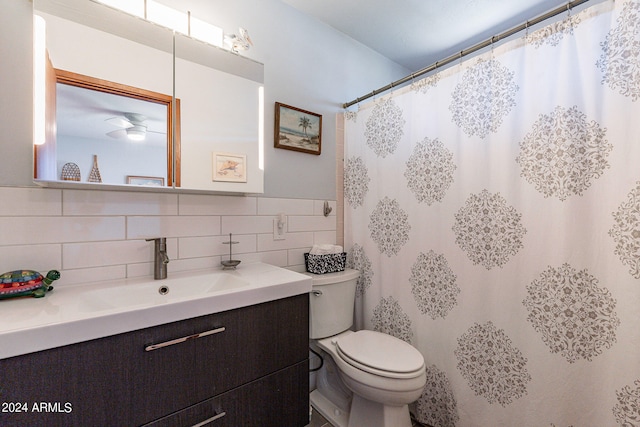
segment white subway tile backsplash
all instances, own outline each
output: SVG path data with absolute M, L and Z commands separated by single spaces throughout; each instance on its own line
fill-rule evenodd
M 60 244 L 24 244 L 26 245 L 8 246 L 0 246 L 0 274 L 11 271 L 22 269 L 29 269 L 39 271 L 47 271 L 51 269 L 56 269 L 60 270 L 62 267 L 62 250 Z M 0 244 L 3 244 L 1 240 Z
M 153 259 L 153 243 L 142 240 L 123 240 L 121 241 L 63 244 L 62 259 L 63 269 L 83 268 L 104 266 L 122 264 L 128 264 L 144 262 L 151 262 Z
M 131 216 L 127 218 L 127 239 L 135 239 L 161 237 L 184 237 L 195 236 L 220 235 L 220 216 Z
M 45 216 L 62 215 L 62 190 L 53 189 L 0 187 L 0 200 L 4 201 L 0 206 L 0 216 Z
M 314 232 L 314 244 L 336 244 L 336 231 L 334 230 L 332 231 L 326 231 Z
M 325 217 L 322 215 L 318 216 L 288 216 L 288 226 L 287 230 L 290 232 L 309 231 L 335 231 L 335 226 L 336 224 L 335 217 Z
M 1 244 L 6 245 L 33 243 L 49 243 L 78 242 L 125 239 L 125 217 L 67 217 L 53 216 L 51 217 L 0 217 L 0 228 Z
M 309 252 L 312 246 L 308 246 L 310 247 L 292 249 L 288 251 L 288 258 L 287 262 L 289 266 L 298 265 L 304 265 L 304 253 Z
M 108 191 L 68 190 L 63 190 L 63 215 L 177 215 L 177 194 L 155 193 Z
M 99 281 L 116 280 L 126 278 L 126 265 L 114 265 L 112 266 L 65 270 L 61 270 L 61 278 L 53 286 L 79 285 Z
M 313 215 L 314 209 L 314 201 L 305 199 L 292 199 L 270 198 L 258 198 L 258 215 L 276 215 L 279 213 L 284 213 L 287 215 Z
M 184 258 L 171 260 L 168 266 L 168 273 L 170 276 L 172 272 L 176 272 L 197 270 L 204 269 L 209 269 L 221 267 L 220 260 L 221 262 L 221 256 L 210 256 L 212 257 L 188 258 Z
M 287 267 L 287 251 L 268 251 L 266 252 L 255 252 L 246 254 L 242 254 L 237 257 L 244 262 L 263 262 L 268 264 L 275 265 L 281 267 Z
M 206 195 L 184 194 L 179 194 L 179 215 L 254 215 L 257 213 L 256 206 L 256 197 L 232 196 Z
M 16 203 L 0 208 L 0 273 L 22 268 L 44 271 L 51 269 L 61 270 L 62 277 L 57 283 L 63 286 L 130 277 L 151 276 L 153 271 L 153 243 L 143 239 L 154 237 L 168 237 L 169 273 L 209 268 L 220 268 L 220 261 L 229 257 L 228 233 L 233 233 L 233 257 L 246 263 L 260 261 L 288 268 L 303 269 L 303 253 L 308 251 L 314 243 L 333 243 L 336 235 L 336 216 L 323 217 L 323 200 L 270 198 L 220 195 L 159 193 L 0 187 L 0 197 Z M 273 240 L 273 222 L 279 212 L 287 214 L 287 226 L 284 240 Z
M 196 258 L 205 257 L 219 256 L 226 251 L 225 250 L 217 239 L 212 236 L 205 237 L 192 237 L 179 239 L 178 246 L 178 253 L 180 259 Z
M 143 277 L 152 276 L 154 273 L 154 262 L 147 262 L 144 263 L 127 264 L 126 273 L 126 277 L 129 278 Z M 168 265 L 168 274 L 171 270 Z
M 268 233 L 273 231 L 273 222 L 276 217 L 274 216 L 224 216 L 222 219 L 222 229 L 221 234 L 224 234 L 228 235 L 229 233 L 238 234 L 249 234 Z
M 281 240 L 273 240 L 273 234 L 258 234 L 258 244 L 257 249 L 259 252 L 275 250 L 281 250 L 304 247 L 310 247 L 313 243 L 313 232 L 300 232 L 296 233 L 285 233 L 285 239 Z
M 183 238 L 179 239 L 179 258 L 186 258 L 203 257 L 214 256 L 223 256 L 224 259 L 228 258 L 229 252 L 229 244 L 222 243 L 230 240 L 228 235 L 204 237 L 197 237 Z M 254 235 L 233 235 L 233 241 L 239 242 L 233 245 L 232 252 L 234 254 L 247 253 L 256 251 L 256 239 Z

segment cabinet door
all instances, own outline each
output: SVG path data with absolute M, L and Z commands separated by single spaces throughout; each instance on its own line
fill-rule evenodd
M 6 410 L 0 407 L 0 426 L 43 426 L 52 427 L 116 425 L 125 426 L 134 418 L 135 407 L 131 403 L 135 399 L 132 385 L 137 375 L 127 362 L 132 355 L 133 342 L 129 333 L 6 359 L 0 360 L 0 399 Z
M 193 426 L 198 425 L 210 427 L 239 427 L 243 426 L 252 427 L 302 427 L 309 424 L 309 382 L 308 363 L 305 361 L 284 369 L 225 393 L 148 424 L 144 427 L 160 427 Z

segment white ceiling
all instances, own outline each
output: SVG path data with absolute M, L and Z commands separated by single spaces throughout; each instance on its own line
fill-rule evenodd
M 147 119 L 143 122 L 147 127 L 146 144 L 159 145 L 166 145 L 167 113 L 167 106 L 114 94 L 58 83 L 56 89 L 56 124 L 58 137 L 67 136 L 104 141 L 114 143 L 119 140 L 126 141 L 126 133 L 120 132 L 109 135 L 111 132 L 123 129 L 122 125 L 113 124 L 109 119 L 116 118 L 124 118 L 125 113 L 134 113 L 143 115 Z
M 538 16 L 548 11 L 567 4 L 568 0 L 281 0 L 306 14 L 313 16 L 406 68 L 412 73 L 471 46 Z

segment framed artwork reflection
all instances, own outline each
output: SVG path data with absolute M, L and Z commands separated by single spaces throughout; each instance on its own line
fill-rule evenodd
M 138 176 L 127 176 L 127 184 L 147 186 L 164 186 L 164 177 Z
M 213 181 L 230 182 L 247 182 L 247 178 L 246 155 L 240 154 L 217 152 L 213 152 Z

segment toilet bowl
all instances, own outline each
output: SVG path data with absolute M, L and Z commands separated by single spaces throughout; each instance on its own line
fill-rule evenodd
M 316 278 L 314 274 L 310 274 L 314 279 L 310 300 L 311 319 L 310 326 L 311 347 L 319 350 L 324 362 L 318 374 L 317 387 L 310 395 L 311 405 L 334 425 L 340 427 L 411 427 L 408 404 L 418 399 L 426 382 L 424 358 L 420 352 L 408 343 L 392 336 L 374 331 L 364 330 L 355 332 L 348 329 L 352 323 L 355 288 L 358 272 L 352 269 L 344 272 L 326 274 Z

